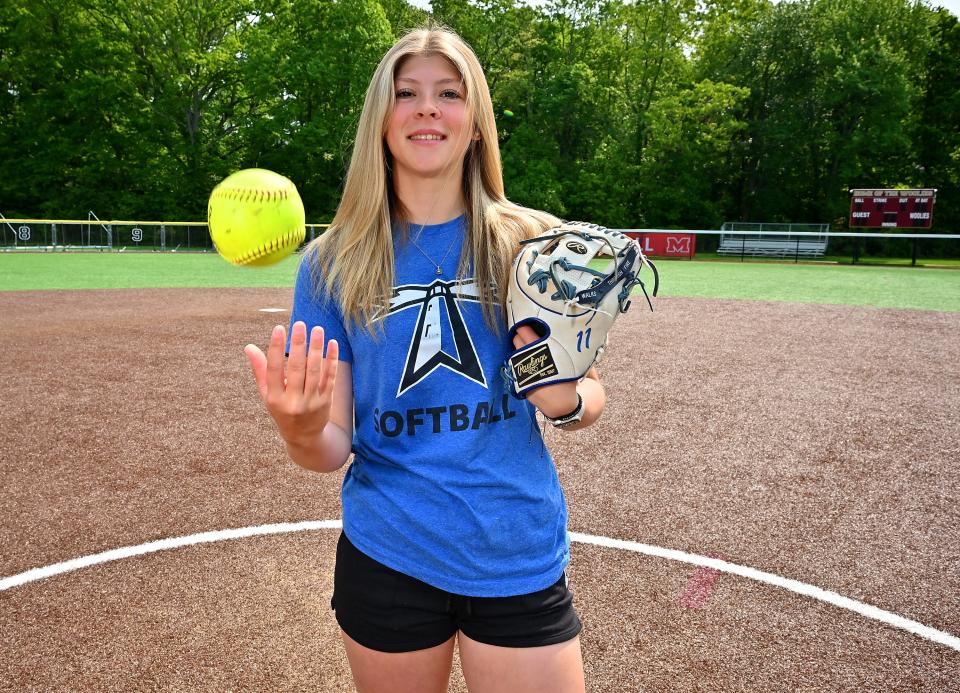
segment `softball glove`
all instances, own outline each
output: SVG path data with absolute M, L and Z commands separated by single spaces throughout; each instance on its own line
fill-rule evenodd
M 629 309 L 631 288 L 640 285 L 651 311 L 653 307 L 645 285 L 638 275 L 644 265 L 651 270 L 654 281 L 652 295 L 657 296 L 659 277 L 656 268 L 643 254 L 638 243 L 622 233 L 584 222 L 566 222 L 537 237 L 524 241 L 512 267 L 507 296 L 507 320 L 512 338 L 520 326 L 529 325 L 540 336 L 537 340 L 513 352 L 504 364 L 503 373 L 516 397 L 525 398 L 528 392 L 541 386 L 579 379 L 600 359 L 607 344 L 608 332 L 617 317 Z M 602 270 L 591 267 L 590 261 L 608 259 Z

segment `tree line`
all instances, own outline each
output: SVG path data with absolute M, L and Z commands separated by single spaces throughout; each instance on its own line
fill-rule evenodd
M 297 183 L 311 221 L 330 220 L 336 206 L 365 89 L 376 63 L 398 35 L 431 19 L 457 30 L 474 48 L 486 70 L 496 110 L 508 195 L 520 203 L 613 227 L 715 228 L 729 220 L 846 223 L 850 187 L 938 187 L 934 230 L 960 232 L 960 29 L 954 15 L 913 0 L 557 0 L 535 9 L 511 0 L 433 0 L 431 15 L 400 0 L 7 0 L 0 8 L 0 210 L 7 217 L 85 218 L 90 209 L 105 218 L 203 220 L 209 190 L 232 170 L 255 166 L 277 170 Z

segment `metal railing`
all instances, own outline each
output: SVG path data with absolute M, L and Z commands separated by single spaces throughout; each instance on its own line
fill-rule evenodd
M 696 235 L 695 243 L 684 257 L 693 258 L 695 254 L 717 253 L 725 237 L 735 239 L 741 252 L 732 252 L 743 261 L 755 257 L 788 257 L 796 262 L 812 258 L 805 250 L 808 244 L 822 244 L 829 256 L 839 256 L 853 263 L 891 257 L 908 260 L 915 265 L 922 258 L 960 259 L 960 235 L 931 233 L 908 233 L 833 232 L 824 224 L 747 224 L 740 222 L 729 222 L 719 229 L 617 229 L 630 234 L 665 235 Z M 213 252 L 214 248 L 205 222 L 101 220 L 91 211 L 86 220 L 8 219 L 0 212 L 0 251 L 69 252 Z M 747 239 L 780 244 L 769 254 L 747 252 Z M 323 233 L 330 224 L 307 224 L 305 244 Z
M 184 251 L 211 252 L 214 248 L 205 222 L 101 220 L 91 210 L 87 220 L 41 219 L 8 219 L 0 213 L 0 250 L 9 251 L 56 252 L 110 252 L 139 251 L 168 252 Z M 323 232 L 330 224 L 307 224 L 305 242 L 311 241 Z

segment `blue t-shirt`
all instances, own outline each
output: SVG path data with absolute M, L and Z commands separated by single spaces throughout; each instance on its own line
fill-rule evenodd
M 377 335 L 346 325 L 336 300 L 316 300 L 307 254 L 298 274 L 291 320 L 324 327 L 326 338 L 339 341 L 341 361 L 351 362 L 355 408 L 354 459 L 344 478 L 342 490 L 344 532 L 360 550 L 381 563 L 448 592 L 477 597 L 515 596 L 546 588 L 558 580 L 569 560 L 566 503 L 552 459 L 542 440 L 530 403 L 512 398 L 499 370 L 512 349 L 505 329 L 496 335 L 485 323 L 474 279 L 455 279 L 465 230 L 462 217 L 441 224 L 410 228 L 422 251 L 394 232 L 396 285 L 388 308 L 382 311 Z M 442 257 L 443 276 L 435 274 Z

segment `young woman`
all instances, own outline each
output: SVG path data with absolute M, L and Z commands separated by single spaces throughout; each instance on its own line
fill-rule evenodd
M 342 484 L 343 532 L 338 543 L 333 604 L 358 691 L 446 691 L 455 645 L 471 692 L 583 691 L 584 679 L 577 618 L 563 572 L 569 560 L 566 505 L 552 459 L 542 443 L 534 408 L 549 418 L 563 418 L 583 404 L 583 419 L 565 428 L 572 430 L 592 424 L 603 411 L 605 394 L 594 369 L 580 381 L 538 388 L 525 401 L 512 398 L 500 370 L 509 352 L 538 338 L 528 327 L 508 338 L 503 307 L 507 273 L 521 241 L 559 222 L 552 216 L 510 203 L 504 195 L 494 114 L 485 76 L 472 50 L 452 32 L 432 29 L 409 32 L 386 53 L 369 84 L 341 203 L 329 231 L 307 248 L 296 283 L 290 338 L 280 325 L 273 330 L 267 355 L 251 344 L 245 348 L 262 396 L 296 464 L 322 473 L 338 470 L 355 454 Z

